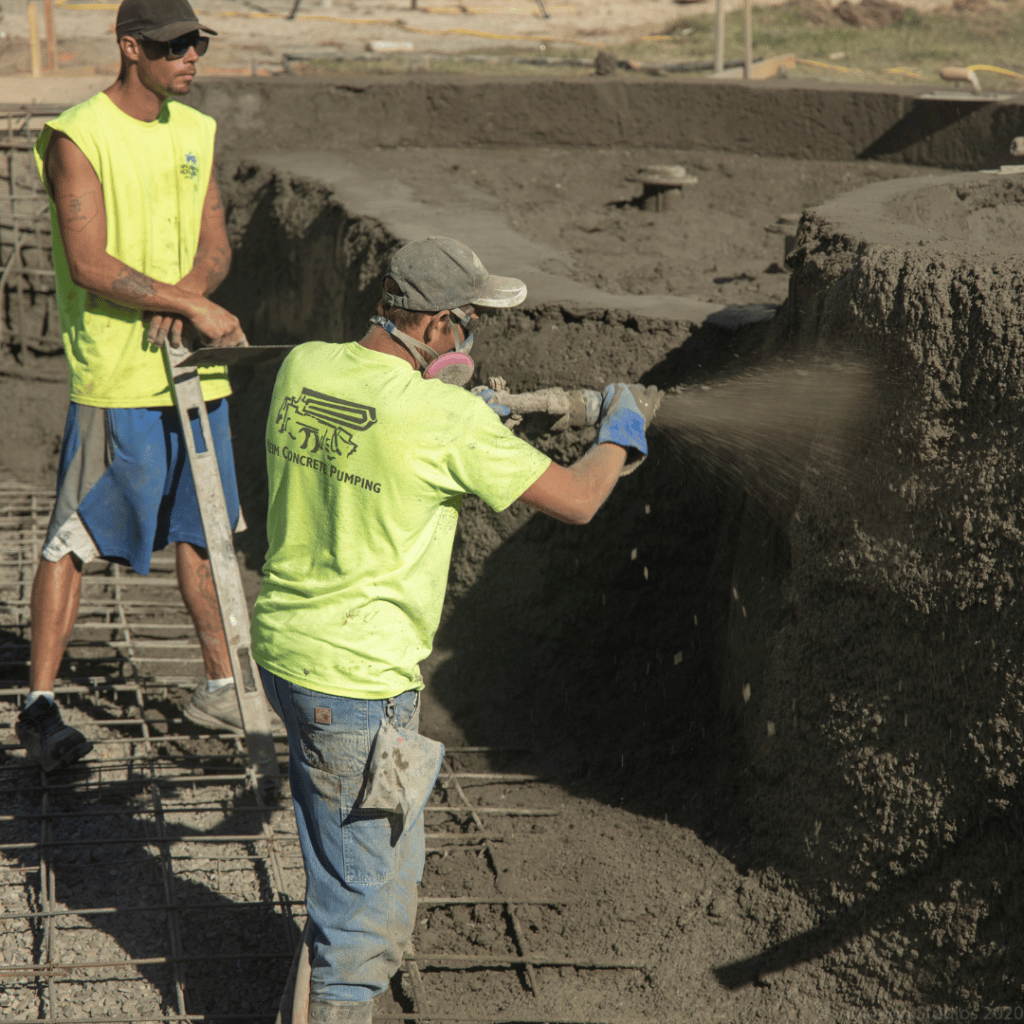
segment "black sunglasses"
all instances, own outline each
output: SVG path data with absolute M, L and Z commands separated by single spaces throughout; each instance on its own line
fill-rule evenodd
M 140 40 L 153 52 L 159 52 L 168 60 L 181 58 L 191 49 L 195 50 L 197 57 L 202 57 L 207 51 L 210 41 L 209 37 L 202 36 L 197 32 L 192 32 L 168 41 L 157 41 L 146 39 Z

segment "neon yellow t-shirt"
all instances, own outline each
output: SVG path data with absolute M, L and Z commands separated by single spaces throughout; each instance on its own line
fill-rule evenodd
M 269 484 L 268 533 L 269 549 L 252 625 L 252 651 L 258 663 L 281 677 L 315 691 L 356 698 L 383 699 L 423 685 L 417 664 L 429 654 L 440 618 L 459 509 L 464 493 L 476 493 L 496 511 L 504 510 L 539 478 L 551 460 L 511 433 L 478 396 L 439 381 L 428 381 L 397 357 L 369 350 L 357 343 L 308 342 L 289 354 L 278 373 L 268 419 L 266 441 Z
M 180 103 L 168 100 L 154 122 L 143 122 L 124 113 L 102 92 L 67 110 L 43 129 L 35 146 L 36 164 L 45 186 L 44 156 L 54 129 L 67 135 L 86 156 L 101 182 L 107 225 L 107 253 L 157 281 L 174 285 L 191 271 L 198 246 L 203 206 L 212 170 L 216 125 L 213 119 Z M 58 305 L 64 348 L 69 363 L 71 402 L 99 407 L 152 407 L 173 405 L 162 349 L 147 343 L 142 311 L 122 307 L 73 284 L 54 207 L 51 200 L 52 239 Z M 206 401 L 231 394 L 226 367 L 200 369 Z

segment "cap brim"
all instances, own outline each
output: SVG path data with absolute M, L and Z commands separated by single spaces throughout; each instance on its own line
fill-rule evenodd
M 527 288 L 524 282 L 515 278 L 490 275 L 488 279 L 486 291 L 473 300 L 473 305 L 500 308 L 514 307 L 522 303 L 527 295 Z
M 218 35 L 215 31 L 195 21 L 180 21 L 159 28 L 145 31 L 144 38 L 157 42 L 167 42 L 192 32 L 200 31 L 213 36 Z

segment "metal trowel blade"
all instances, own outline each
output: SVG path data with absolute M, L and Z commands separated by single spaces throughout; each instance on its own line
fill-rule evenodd
M 297 346 L 291 345 L 259 345 L 261 346 L 219 347 L 214 346 L 197 349 L 176 365 L 184 367 L 197 366 L 237 365 L 255 365 L 280 361 Z

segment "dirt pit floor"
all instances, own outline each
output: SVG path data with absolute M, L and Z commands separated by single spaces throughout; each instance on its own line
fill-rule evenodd
M 655 441 L 647 466 L 622 482 L 595 524 L 575 530 L 515 507 L 497 517 L 471 498 L 464 507 L 444 621 L 428 663 L 422 729 L 456 751 L 427 823 L 432 832 L 414 943 L 422 966 L 402 973 L 377 1008 L 378 1018 L 623 1022 L 808 1022 L 916 1019 L 1019 1019 L 1024 1010 L 1013 843 L 1021 835 L 1018 820 L 980 822 L 921 878 L 897 871 L 895 884 L 834 891 L 793 852 L 804 836 L 775 833 L 755 805 L 779 780 L 749 757 L 750 741 L 723 705 L 723 691 L 737 671 L 728 654 L 734 615 L 734 553 L 749 525 L 743 491 L 701 472 Z M 935 172 L 899 163 L 804 161 L 693 149 L 353 149 L 327 158 L 380 190 L 402 185 L 436 212 L 427 229 L 441 232 L 450 209 L 481 209 L 554 253 L 543 271 L 611 293 L 762 307 L 784 302 L 790 286 L 783 253 L 792 215 L 865 184 Z M 381 223 L 341 206 L 331 191 L 234 144 L 219 168 L 237 260 L 220 298 L 241 315 L 254 343 L 356 337 L 375 297 L 380 261 L 397 241 Z M 519 388 L 639 379 L 667 386 L 705 380 L 763 358 L 771 342 L 767 320 L 735 330 L 552 303 L 484 321 L 478 361 Z M 8 440 L 0 454 L 1 479 L 43 496 L 52 487 L 67 396 L 55 358 L 4 355 L 0 385 Z M 269 1020 L 287 968 L 287 945 L 267 916 L 250 925 L 243 951 L 268 957 L 248 974 L 214 960 L 179 975 L 188 1012 Z M 255 595 L 264 542 L 261 452 L 272 371 L 239 371 L 232 416 L 248 531 L 238 542 L 248 593 Z M 195 664 L 157 669 L 134 651 L 154 726 L 172 730 L 158 746 L 163 762 L 210 776 L 239 761 L 234 744 L 191 735 L 179 719 Z M 113 985 L 87 978 L 57 997 L 59 1015 L 71 1019 L 147 1019 L 174 1006 L 175 977 L 143 966 L 137 979 Z M 112 947 L 142 960 L 167 939 L 86 919 L 60 955 L 115 959 Z M 959 853 L 979 838 L 988 850 L 1006 845 L 1007 876 L 980 860 L 964 884 L 992 892 L 975 902 L 975 932 L 932 897 L 973 865 Z M 684 164 L 698 179 L 673 212 L 644 211 L 633 174 L 651 163 Z M 56 854 L 56 903 L 73 911 L 107 902 L 141 903 L 139 892 L 89 890 L 76 854 Z M 3 683 L 13 694 L 24 679 L 26 558 L 3 591 L 13 615 L 2 626 L 9 659 Z M 97 695 L 86 689 L 65 699 L 76 726 L 100 736 L 99 721 L 134 719 L 139 700 Z M 41 905 L 30 857 L 6 849 L 0 900 L 8 914 L 25 913 Z M 272 820 L 284 852 L 280 878 L 248 880 L 249 898 L 302 895 L 286 813 Z M 240 788 L 212 779 L 217 815 L 188 818 L 184 827 L 234 834 L 245 805 Z M 0 979 L 4 1020 L 36 1020 L 50 995 L 26 980 Z M 0 706 L 6 797 L 39 777 L 14 748 L 14 702 Z M 240 901 L 209 858 L 188 877 L 188 899 Z M 37 926 L 20 919 L 3 941 L 5 964 L 31 964 L 42 943 Z M 592 439 L 585 433 L 552 436 L 534 424 L 527 435 L 561 462 L 577 457 Z M 231 934 L 188 932 L 195 949 L 222 956 L 236 951 Z M 138 877 L 162 866 L 127 847 L 108 869 L 112 880 L 127 860 Z M 26 788 L 15 807 L 37 814 L 38 794 Z M 52 805 L 73 813 L 83 799 L 72 790 Z M 61 677 L 82 676 L 86 662 L 68 658 Z M 77 656 L 88 656 L 96 634 L 78 633 Z M 35 839 L 20 820 L 4 843 Z M 516 274 L 498 254 L 486 258 L 492 272 Z M 181 806 L 196 798 L 194 784 L 179 784 Z M 276 124 L 266 123 L 258 145 L 272 146 Z M 142 755 L 142 744 L 111 756 L 130 759 Z M 160 685 L 159 671 L 173 671 L 175 685 Z M 469 957 L 466 970 L 443 957 Z
M 511 227 L 561 253 L 547 260 L 543 268 L 613 294 L 682 296 L 725 305 L 781 304 L 788 292 L 789 275 L 784 266 L 786 237 L 794 238 L 801 211 L 843 192 L 888 178 L 935 173 L 929 169 L 871 161 L 794 160 L 743 153 L 671 149 L 592 149 L 518 148 L 513 159 L 499 149 L 435 149 L 395 154 L 381 150 L 346 153 L 346 161 L 367 174 L 380 173 L 409 187 L 418 199 L 440 209 L 464 206 L 498 212 Z M 682 166 L 696 180 L 664 211 L 644 209 L 640 169 L 654 165 Z

